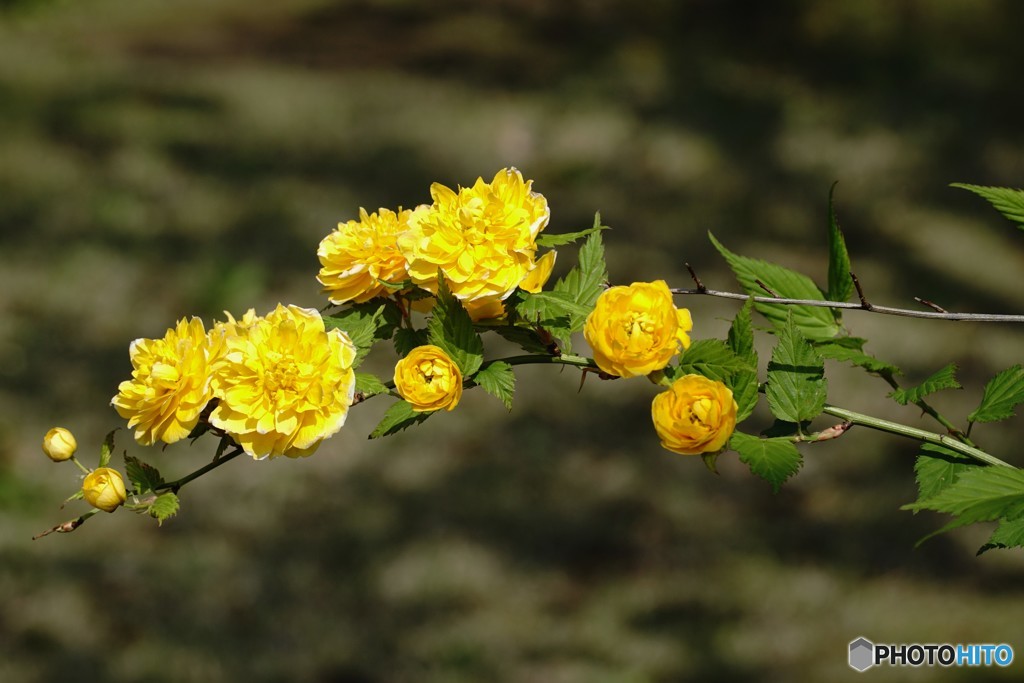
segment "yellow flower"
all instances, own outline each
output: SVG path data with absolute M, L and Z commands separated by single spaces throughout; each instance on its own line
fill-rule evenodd
M 549 279 L 555 263 L 557 255 L 556 251 L 552 250 L 545 253 L 541 258 L 536 260 L 534 268 L 527 275 L 519 285 L 521 289 L 531 293 L 539 293 Z
M 257 459 L 282 455 L 298 457 L 312 454 L 323 440 L 337 432 L 345 421 L 354 396 L 355 378 L 352 367 L 357 350 L 345 332 L 335 329 L 326 331 L 320 314 L 316 310 L 280 305 L 264 318 L 256 318 L 244 333 L 225 336 L 226 351 L 214 366 L 213 392 L 219 401 L 210 418 L 210 423 L 226 432 L 249 454 Z
M 643 376 L 665 367 L 680 348 L 687 349 L 691 343 L 687 333 L 693 328 L 689 310 L 676 308 L 666 283 L 660 279 L 651 283 L 634 283 L 629 286 L 610 287 L 599 296 L 595 308 L 587 318 L 583 334 L 593 350 L 594 359 L 600 369 L 608 374 L 623 377 Z
M 128 427 L 135 430 L 135 438 L 142 445 L 153 445 L 158 439 L 170 444 L 188 436 L 196 425 L 205 406 L 212 396 L 210 377 L 209 343 L 202 321 L 196 317 L 190 320 L 182 319 L 160 339 L 136 339 L 130 346 L 130 355 L 133 368 L 132 379 L 120 383 L 118 394 L 110 401 L 121 417 L 128 420 Z
M 42 446 L 43 450 L 48 457 L 55 462 L 60 462 L 68 460 L 73 456 L 77 449 L 77 441 L 71 432 L 65 428 L 60 427 L 56 427 L 49 430 L 44 437 Z
M 536 237 L 548 222 L 550 213 L 545 197 L 531 190 L 532 181 L 525 181 L 517 169 L 501 169 L 489 184 L 480 177 L 473 186 L 455 191 L 437 182 L 430 187 L 434 205 L 398 239 L 398 246 L 408 262 L 408 274 L 415 283 L 436 294 L 439 268 L 447 280 L 454 295 L 467 304 L 467 308 L 489 314 L 520 285 L 535 268 Z
M 738 408 L 730 389 L 720 382 L 695 374 L 689 374 L 675 380 L 668 390 L 657 395 L 652 402 L 652 416 L 655 428 L 663 447 L 674 452 L 687 455 L 717 452 L 725 447 L 735 428 Z
M 215 322 L 208 333 L 208 358 L 211 366 L 227 352 L 227 338 L 239 336 L 245 336 L 250 328 L 254 325 L 258 318 L 254 309 L 249 308 L 240 320 L 236 320 L 230 312 L 224 311 L 227 321 L 223 322 Z
M 91 506 L 107 512 L 112 512 L 126 501 L 126 488 L 121 474 L 116 470 L 104 466 L 93 471 L 85 477 L 82 487 L 82 491 L 84 498 Z
M 360 219 L 339 223 L 338 228 L 322 240 L 317 251 L 322 267 L 317 278 L 331 302 L 337 304 L 350 302 L 362 303 L 389 291 L 382 282 L 400 282 L 407 279 L 406 260 L 397 245 L 398 235 L 409 229 L 428 209 L 424 206 L 413 210 L 400 210 L 396 213 L 384 208 L 373 214 L 367 214 L 366 209 L 360 208 Z
M 441 348 L 433 345 L 424 345 L 413 349 L 408 355 L 395 365 L 394 380 L 398 393 L 418 412 L 431 411 L 443 409 L 450 411 L 455 408 L 461 398 L 463 378 L 458 367 Z

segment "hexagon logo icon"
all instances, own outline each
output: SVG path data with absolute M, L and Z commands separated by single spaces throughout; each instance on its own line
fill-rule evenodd
M 857 671 L 862 672 L 874 665 L 873 656 L 874 644 L 863 637 L 859 637 L 849 643 L 849 666 Z

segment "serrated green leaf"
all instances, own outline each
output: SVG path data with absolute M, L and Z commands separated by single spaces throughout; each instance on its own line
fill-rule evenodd
M 999 525 L 993 533 L 988 542 L 979 549 L 977 554 L 980 555 L 989 550 L 994 549 L 1005 549 L 1019 547 L 1024 547 L 1024 518 L 1012 520 L 1000 520 Z
M 563 301 L 571 301 L 574 305 L 572 309 L 539 320 L 539 325 L 553 334 L 560 341 L 563 351 L 571 352 L 571 334 L 583 328 L 586 318 L 592 310 L 598 297 L 603 290 L 607 277 L 603 243 L 600 231 L 594 231 L 579 250 L 578 265 L 555 284 L 551 291 L 554 296 L 561 297 Z M 537 321 L 526 315 L 522 316 L 531 323 Z
M 404 357 L 408 355 L 414 348 L 428 344 L 427 334 L 425 330 L 414 330 L 406 328 L 401 328 L 396 330 L 393 336 L 393 341 L 394 347 L 399 356 Z
M 827 393 L 827 381 L 824 377 L 824 366 L 822 358 L 806 339 L 794 322 L 795 312 L 780 329 L 777 342 L 768 365 L 766 395 L 772 415 L 787 422 L 802 423 L 817 417 L 824 407 Z
M 747 363 L 750 368 L 736 371 L 727 383 L 730 387 L 738 407 L 737 414 L 737 423 L 742 422 L 752 413 L 759 398 L 757 370 L 758 357 L 755 349 L 751 317 L 752 303 L 748 300 L 735 317 L 728 333 L 727 342 L 730 349 Z
M 970 422 L 988 422 L 1006 419 L 1014 415 L 1013 411 L 1016 406 L 1024 402 L 1024 366 L 1018 364 L 1001 372 L 986 384 L 982 400 L 978 408 L 967 417 Z
M 389 329 L 385 335 L 381 333 L 389 327 L 384 315 L 386 304 L 378 300 L 372 300 L 365 303 L 355 304 L 339 312 L 333 316 L 327 316 L 323 318 L 326 329 L 340 329 L 347 334 L 357 349 L 356 359 L 352 367 L 357 367 L 369 352 L 376 340 L 392 336 Z
M 729 448 L 737 452 L 741 461 L 748 465 L 752 473 L 767 481 L 776 493 L 785 481 L 799 470 L 802 462 L 801 455 L 791 440 L 783 438 L 771 438 L 765 439 L 735 431 L 729 442 Z
M 955 363 L 951 363 L 932 375 L 916 387 L 896 389 L 888 395 L 901 405 L 906 405 L 910 403 L 916 403 L 928 395 L 944 389 L 958 389 L 962 388 L 955 378 L 955 374 L 957 367 Z
M 940 446 L 929 444 L 923 444 L 915 463 L 915 473 L 918 486 L 918 499 L 923 500 L 933 497 L 953 484 L 961 473 L 977 466 L 971 458 Z
M 912 511 L 929 510 L 955 515 L 955 519 L 944 527 L 940 532 L 968 524 L 999 519 L 1014 520 L 1024 516 L 1024 471 L 1009 467 L 974 467 L 960 473 L 957 480 L 934 496 L 901 507 Z
M 835 341 L 821 342 L 813 344 L 816 351 L 826 359 L 849 363 L 854 366 L 864 368 L 868 373 L 898 375 L 902 374 L 900 368 L 890 363 L 878 359 L 856 348 L 837 343 L 844 338 L 839 337 Z
M 355 372 L 356 385 L 355 390 L 363 395 L 364 399 L 378 394 L 387 393 L 389 390 L 382 380 L 370 373 Z
M 107 467 L 111 458 L 115 443 L 115 435 L 119 428 L 111 431 L 106 435 L 101 446 L 101 451 L 98 463 L 98 467 Z
M 368 437 L 372 439 L 392 435 L 413 425 L 424 421 L 436 411 L 424 412 L 414 411 L 412 405 L 403 400 L 392 404 L 387 410 L 378 425 Z
M 829 193 L 829 231 L 828 236 L 829 260 L 827 297 L 829 301 L 847 302 L 853 292 L 854 288 L 850 272 L 851 268 L 849 256 L 842 231 L 839 226 L 834 207 L 834 193 L 836 185 L 834 182 Z
M 823 295 L 811 279 L 802 274 L 772 263 L 737 255 L 726 248 L 709 232 L 710 239 L 715 247 L 726 260 L 743 288 L 748 294 L 756 296 L 768 296 L 767 292 L 758 284 L 757 279 L 780 297 L 787 298 L 820 300 Z M 796 324 L 807 339 L 821 340 L 835 337 L 841 329 L 830 309 L 811 306 L 755 303 L 755 308 L 777 328 L 783 326 L 790 311 Z
M 158 470 L 154 467 L 126 453 L 124 457 L 126 474 L 129 480 L 133 485 L 133 489 L 136 494 L 142 494 L 154 490 L 160 485 L 164 483 L 164 479 Z
M 496 326 L 487 328 L 505 339 L 518 345 L 524 350 L 531 353 L 549 354 L 549 349 L 548 344 L 545 344 L 539 333 L 532 329 L 526 328 L 519 326 Z
M 754 349 L 754 337 L 751 316 L 752 302 L 748 299 L 744 305 L 737 313 L 730 327 L 727 337 L 727 342 L 730 348 L 739 356 L 748 360 L 752 359 L 756 360 L 757 355 Z
M 511 365 L 502 361 L 495 361 L 485 366 L 473 377 L 474 381 L 490 394 L 501 400 L 507 409 L 511 410 L 515 384 L 515 376 Z
M 570 292 L 553 290 L 534 293 L 526 293 L 517 309 L 520 315 L 527 320 L 547 320 L 552 318 L 577 316 L 586 317 L 593 308 L 578 303 Z
M 703 339 L 692 343 L 690 347 L 683 353 L 673 373 L 673 379 L 686 374 L 698 374 L 715 380 L 724 381 L 737 371 L 751 371 L 757 369 L 751 363 L 738 355 L 723 341 L 715 339 Z
M 483 360 L 483 342 L 476 330 L 470 317 L 460 301 L 452 294 L 444 277 L 439 272 L 437 299 L 427 329 L 428 342 L 441 348 L 458 366 L 464 377 L 468 377 L 477 371 Z
M 163 521 L 177 514 L 180 506 L 178 497 L 173 492 L 164 492 L 157 497 L 148 509 L 148 513 L 157 520 L 161 526 Z
M 607 226 L 600 225 L 600 214 L 596 213 L 593 227 L 577 232 L 557 234 L 544 233 L 538 236 L 536 240 L 536 245 L 542 247 L 555 247 L 573 243 L 582 238 L 601 230 L 611 229 Z
M 1024 190 L 1000 187 L 982 186 L 960 183 L 952 183 L 950 186 L 967 190 L 984 198 L 1007 219 L 1017 224 L 1019 228 L 1024 229 Z

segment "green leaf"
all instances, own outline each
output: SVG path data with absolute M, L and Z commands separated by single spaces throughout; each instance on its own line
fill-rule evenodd
M 751 414 L 755 407 L 759 397 L 757 370 L 758 357 L 755 349 L 751 317 L 752 303 L 748 300 L 735 317 L 728 333 L 727 342 L 729 347 L 735 354 L 746 362 L 750 368 L 736 371 L 728 382 L 738 407 L 737 422 L 741 422 Z
M 560 340 L 563 351 L 571 351 L 571 334 L 583 328 L 586 318 L 592 310 L 598 297 L 603 290 L 608 277 L 604 254 L 603 242 L 600 231 L 594 231 L 579 250 L 578 265 L 555 284 L 550 293 L 558 297 L 563 301 L 571 301 L 575 306 L 564 315 L 556 315 L 541 319 L 539 323 L 541 327 L 548 330 Z M 532 323 L 536 321 L 525 315 L 523 317 Z M 594 222 L 599 226 L 599 214 Z
M 167 519 L 177 514 L 180 506 L 178 497 L 173 492 L 165 492 L 158 496 L 148 508 L 148 513 L 153 517 L 157 519 L 160 525 Z
M 546 247 L 555 247 L 573 243 L 580 239 L 598 231 L 610 229 L 609 227 L 601 224 L 600 219 L 600 213 L 596 213 L 593 227 L 577 232 L 558 234 L 543 233 L 535 239 L 537 246 Z
M 61 506 L 62 508 L 68 503 L 72 501 L 77 500 L 84 499 L 84 490 L 80 489 L 64 500 Z
M 107 467 L 111 458 L 115 442 L 115 433 L 120 429 L 118 428 L 111 431 L 105 436 L 103 444 L 101 446 L 101 451 L 98 463 L 98 467 Z
M 408 355 L 414 348 L 428 344 L 427 334 L 425 330 L 414 330 L 406 328 L 401 328 L 396 330 L 393 336 L 393 342 L 395 349 L 399 356 L 404 357 Z
M 149 491 L 154 491 L 156 487 L 164 483 L 164 479 L 157 469 L 133 456 L 125 454 L 124 458 L 127 477 L 133 485 L 133 489 L 136 494 L 142 494 Z
M 902 507 L 913 511 L 928 510 L 956 515 L 956 519 L 941 530 L 943 531 L 971 523 L 1001 519 L 1013 520 L 1024 516 L 1024 471 L 1009 467 L 996 466 L 972 468 L 961 472 L 955 482 L 931 497 Z
M 971 458 L 940 446 L 929 444 L 923 444 L 915 463 L 915 473 L 918 486 L 918 499 L 923 500 L 933 497 L 953 484 L 961 473 L 977 466 Z
M 988 422 L 1006 419 L 1014 415 L 1013 409 L 1018 405 L 1024 402 L 1024 366 L 1018 364 L 1001 372 L 986 384 L 983 397 L 979 407 L 968 416 L 969 422 Z
M 484 390 L 501 400 L 507 409 L 511 410 L 515 384 L 515 377 L 511 365 L 502 361 L 495 361 L 482 368 L 472 379 L 484 389 Z
M 757 356 L 754 346 L 754 338 L 751 315 L 752 303 L 749 299 L 737 313 L 733 320 L 727 336 L 728 345 L 737 355 L 744 359 L 756 361 Z
M 364 399 L 379 394 L 386 393 L 390 390 L 379 378 L 370 373 L 355 372 L 356 385 L 355 390 L 363 395 Z
M 776 493 L 784 482 L 799 470 L 802 462 L 801 455 L 791 440 L 783 438 L 771 438 L 765 439 L 735 431 L 729 442 L 729 447 L 738 453 L 741 461 L 748 465 L 752 473 L 769 482 Z
M 519 326 L 506 326 L 496 326 L 487 328 L 505 339 L 518 345 L 524 350 L 530 353 L 549 354 L 549 345 L 545 343 L 540 334 L 534 330 Z
M 955 374 L 957 367 L 955 363 L 951 363 L 935 373 L 923 382 L 919 386 L 905 389 L 901 388 L 894 391 L 888 395 L 901 405 L 906 405 L 910 403 L 916 403 L 928 395 L 944 389 L 958 389 L 962 388 L 955 378 Z
M 997 210 L 1008 219 L 1017 224 L 1019 228 L 1024 229 L 1024 190 L 999 187 L 982 186 L 960 183 L 952 183 L 950 186 L 967 190 L 984 198 Z
M 899 375 L 903 372 L 895 365 L 878 359 L 856 348 L 839 343 L 844 337 L 832 341 L 813 343 L 815 350 L 826 359 L 849 363 L 854 366 L 864 368 L 868 373 L 880 374 Z
M 824 367 L 822 358 L 808 342 L 794 321 L 794 312 L 779 332 L 779 337 L 768 366 L 766 396 L 773 416 L 788 422 L 802 423 L 817 417 L 824 407 L 827 393 L 827 382 L 824 377 Z
M 578 316 L 584 318 L 589 314 L 592 308 L 578 303 L 570 292 L 553 290 L 534 293 L 525 293 L 516 309 L 522 317 L 528 320 L 545 320 L 554 318 Z
M 464 377 L 469 377 L 481 366 L 483 358 L 483 343 L 462 303 L 452 294 L 445 278 L 439 272 L 437 298 L 427 330 L 427 334 L 429 343 L 440 347 L 458 366 Z
M 999 525 L 993 533 L 988 542 L 979 549 L 977 554 L 980 555 L 989 550 L 998 548 L 1003 549 L 1019 547 L 1024 547 L 1024 518 L 1012 520 L 1000 520 Z
M 392 404 L 387 410 L 378 425 L 368 437 L 372 439 L 392 435 L 413 425 L 423 422 L 436 411 L 424 412 L 414 411 L 412 405 L 403 400 Z
M 734 372 L 756 370 L 755 366 L 735 353 L 725 342 L 715 339 L 703 339 L 692 343 L 690 347 L 683 353 L 677 366 L 672 371 L 671 378 L 674 379 L 687 374 L 698 374 L 716 380 L 723 381 L 730 377 Z
M 829 231 L 828 236 L 829 260 L 827 297 L 829 301 L 847 302 L 853 292 L 854 288 L 850 272 L 851 268 L 849 256 L 842 231 L 839 226 L 834 207 L 834 193 L 836 185 L 834 182 L 829 193 Z
M 356 359 L 352 367 L 357 367 L 369 352 L 375 342 L 379 339 L 391 337 L 391 333 L 384 314 L 386 305 L 378 300 L 372 300 L 368 302 L 353 305 L 332 316 L 323 317 L 326 329 L 340 329 L 347 334 L 357 349 Z M 380 334 L 386 330 L 387 334 Z
M 765 296 L 769 294 L 757 283 L 757 279 L 780 297 L 785 298 L 821 300 L 823 294 L 811 279 L 804 275 L 775 264 L 734 254 L 717 241 L 713 234 L 709 233 L 710 240 L 726 260 L 745 291 L 753 296 Z M 778 328 L 784 325 L 790 310 L 796 324 L 808 339 L 820 340 L 832 338 L 841 331 L 835 315 L 829 309 L 820 307 L 763 303 L 755 303 L 755 308 Z
M 377 282 L 390 291 L 397 292 L 408 289 L 414 288 L 415 286 L 414 282 L 408 278 L 402 281 L 394 282 L 377 278 Z

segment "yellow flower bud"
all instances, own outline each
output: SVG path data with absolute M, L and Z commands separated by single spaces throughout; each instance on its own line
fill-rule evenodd
M 431 411 L 443 409 L 450 411 L 455 408 L 461 398 L 463 378 L 458 367 L 441 348 L 433 345 L 426 345 L 415 348 L 395 365 L 394 379 L 397 391 L 418 412 Z
M 594 359 L 600 369 L 608 374 L 623 377 L 642 376 L 664 368 L 679 350 L 688 348 L 691 342 L 687 333 L 693 328 L 689 310 L 676 308 L 667 285 L 662 279 L 649 283 L 634 283 L 629 286 L 610 287 L 600 295 L 593 310 L 586 320 L 583 334 L 593 350 Z
M 122 476 L 118 471 L 111 468 L 102 467 L 95 470 L 85 477 L 82 488 L 82 492 L 86 501 L 94 507 L 107 512 L 112 512 L 126 501 L 126 490 Z
M 69 459 L 73 456 L 77 449 L 77 441 L 71 432 L 65 428 L 60 427 L 56 427 L 49 430 L 44 437 L 42 448 L 46 455 L 52 460 L 56 462 L 61 462 Z
M 680 454 L 691 455 L 716 452 L 724 448 L 735 428 L 738 408 L 730 389 L 720 382 L 695 374 L 689 374 L 675 380 L 669 389 L 655 397 L 652 404 L 652 415 L 654 426 L 664 448 Z

